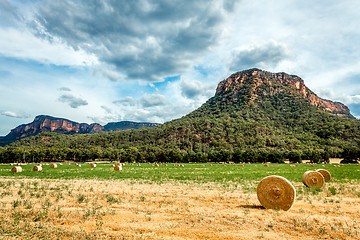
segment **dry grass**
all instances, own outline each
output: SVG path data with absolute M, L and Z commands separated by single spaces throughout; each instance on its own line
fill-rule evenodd
M 0 179 L 0 237 L 7 239 L 224 239 L 254 239 L 258 238 L 273 239 L 360 239 L 359 223 L 360 213 L 360 183 L 354 182 L 345 184 L 329 183 L 323 191 L 309 191 L 300 183 L 293 183 L 299 194 L 292 208 L 287 211 L 266 210 L 261 207 L 254 192 L 241 191 L 246 186 L 230 185 L 225 188 L 221 185 L 213 183 L 200 184 L 171 182 L 164 184 L 146 184 L 139 181 L 129 180 L 106 181 L 94 180 L 52 180 L 22 179 L 8 177 Z M 247 185 L 256 186 L 257 182 L 248 182 Z

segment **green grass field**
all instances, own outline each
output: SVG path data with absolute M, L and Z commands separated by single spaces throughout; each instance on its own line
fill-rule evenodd
M 350 165 L 344 165 L 340 167 L 335 167 L 331 164 L 326 164 L 324 168 L 321 164 L 315 164 L 313 168 L 307 164 L 300 164 L 295 167 L 291 167 L 287 164 L 269 164 L 268 168 L 260 164 L 244 164 L 242 167 L 239 163 L 234 165 L 228 164 L 212 164 L 208 163 L 204 164 L 190 163 L 181 167 L 177 164 L 161 164 L 158 168 L 152 164 L 143 163 L 139 165 L 130 163 L 123 166 L 123 171 L 114 171 L 111 163 L 98 163 L 96 168 L 91 168 L 89 163 L 83 163 L 81 167 L 78 167 L 73 164 L 68 164 L 58 165 L 58 168 L 51 168 L 50 165 L 43 165 L 43 171 L 39 172 L 32 171 L 34 164 L 22 165 L 23 172 L 15 173 L 11 172 L 12 166 L 6 165 L 0 165 L 0 176 L 20 178 L 60 179 L 95 179 L 102 180 L 125 179 L 143 180 L 150 182 L 183 181 L 192 181 L 200 183 L 208 182 L 229 183 L 227 182 L 240 183 L 244 181 L 258 181 L 267 176 L 272 175 L 277 175 L 282 176 L 294 182 L 301 182 L 303 173 L 308 170 L 314 170 L 322 168 L 326 169 L 331 173 L 333 182 L 345 183 L 354 180 L 360 180 L 360 167 L 354 164 Z

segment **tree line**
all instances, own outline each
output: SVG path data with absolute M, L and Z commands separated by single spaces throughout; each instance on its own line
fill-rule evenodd
M 172 163 L 179 162 L 230 162 L 239 163 L 243 162 L 248 163 L 263 163 L 267 162 L 276 163 L 282 163 L 287 160 L 293 163 L 300 162 L 303 160 L 309 160 L 313 163 L 329 162 L 330 155 L 326 151 L 314 149 L 306 151 L 293 150 L 289 151 L 269 149 L 252 149 L 244 150 L 240 149 L 228 150 L 224 149 L 220 150 L 211 150 L 207 153 L 201 152 L 188 151 L 177 149 L 168 149 L 150 148 L 145 151 L 141 151 L 137 147 L 119 148 L 103 148 L 99 147 L 83 148 L 41 148 L 9 147 L 2 147 L 0 150 L 0 163 L 11 163 L 15 162 L 26 163 L 34 163 L 46 161 L 73 161 L 78 162 L 91 161 L 101 161 L 103 160 L 117 162 L 147 162 L 151 163 L 158 162 L 168 162 Z M 342 157 L 347 162 L 355 162 L 359 159 L 360 149 L 350 148 L 345 150 L 336 157 Z

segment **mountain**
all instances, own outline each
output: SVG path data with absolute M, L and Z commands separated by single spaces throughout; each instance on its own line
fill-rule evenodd
M 243 94 L 241 91 L 248 87 L 246 95 L 250 97 L 250 102 L 254 102 L 259 96 L 266 95 L 276 95 L 289 89 L 288 93 L 296 92 L 304 98 L 312 105 L 326 112 L 342 117 L 353 118 L 348 107 L 341 103 L 322 99 L 305 86 L 303 79 L 297 76 L 284 73 L 272 73 L 256 69 L 251 69 L 246 71 L 234 73 L 228 78 L 220 82 L 216 90 L 216 95 L 235 95 Z
M 43 132 L 52 132 L 64 134 L 77 134 L 98 133 L 110 131 L 114 131 L 132 129 L 137 129 L 147 127 L 151 127 L 159 125 L 155 123 L 141 123 L 126 121 L 109 123 L 104 126 L 96 123 L 89 124 L 85 123 L 79 123 L 66 119 L 62 118 L 58 118 L 46 115 L 38 115 L 32 122 L 28 124 L 23 124 L 11 130 L 9 134 L 4 137 L 1 137 L 0 140 L 5 145 L 14 141 L 31 136 L 33 136 Z
M 354 118 L 347 107 L 343 104 L 320 98 L 304 85 L 304 81 L 299 77 L 283 73 L 272 73 L 256 69 L 251 69 L 235 73 L 219 83 L 214 96 L 209 99 L 200 107 L 187 115 L 155 127 L 124 131 L 115 131 L 96 134 L 74 135 L 61 135 L 53 133 L 44 133 L 15 142 L 10 146 L 17 149 L 53 149 L 55 158 L 66 156 L 70 159 L 104 158 L 125 161 L 230 161 L 281 161 L 285 158 L 300 158 L 317 160 L 343 156 L 347 151 L 354 155 L 360 152 L 360 121 Z M 57 157 L 56 152 L 64 154 Z

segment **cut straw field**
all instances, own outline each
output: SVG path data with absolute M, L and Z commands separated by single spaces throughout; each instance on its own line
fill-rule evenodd
M 287 164 L 269 164 L 268 168 L 260 164 L 182 164 L 163 164 L 158 166 L 151 164 L 125 164 L 120 171 L 114 171 L 112 164 L 98 163 L 93 168 L 87 162 L 80 167 L 73 164 L 58 164 L 58 168 L 52 168 L 48 165 L 42 165 L 42 171 L 32 171 L 35 164 L 23 165 L 21 172 L 12 172 L 10 165 L 0 165 L 0 238 L 5 239 L 257 239 L 360 239 L 360 165 L 345 165 L 338 167 L 328 164 L 323 166 L 303 164 L 293 167 Z M 269 175 L 279 175 L 289 180 L 296 190 L 296 197 L 293 205 L 288 211 L 263 208 L 257 198 L 256 189 L 260 180 Z M 331 174 L 331 180 L 321 188 L 307 188 L 302 181 L 302 176 L 306 171 L 326 168 Z

